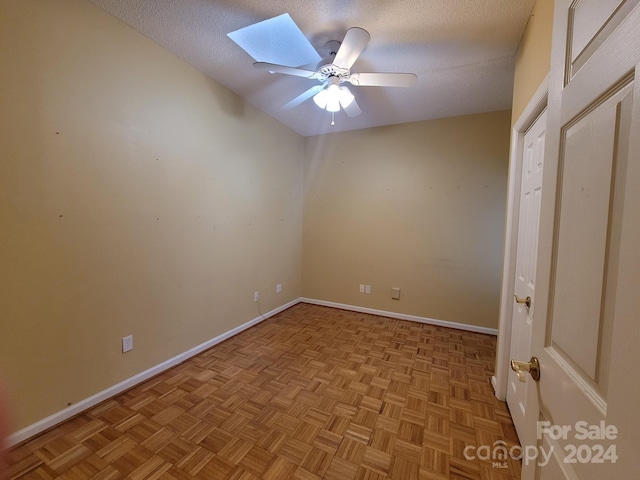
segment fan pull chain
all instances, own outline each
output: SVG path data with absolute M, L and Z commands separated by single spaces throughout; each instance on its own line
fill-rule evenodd
M 332 114 L 331 126 L 334 126 L 335 125 L 335 121 L 334 116 L 335 118 L 335 112 L 331 112 Z

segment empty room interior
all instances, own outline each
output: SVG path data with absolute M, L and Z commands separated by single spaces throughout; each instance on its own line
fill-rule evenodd
M 0 409 L 4 409 L 4 470 L 0 478 L 175 479 L 520 479 L 523 459 L 511 453 L 525 442 L 511 403 L 504 402 L 508 384 L 535 386 L 534 363 L 509 370 L 515 347 L 504 317 L 524 307 L 508 264 L 515 254 L 517 218 L 512 209 L 516 136 L 523 117 L 537 118 L 552 63 L 553 0 L 458 2 L 303 2 L 207 1 L 24 0 L 2 2 L 0 9 L 0 251 Z M 326 67 L 285 59 L 297 46 L 283 40 L 296 26 Z M 246 45 L 244 35 L 271 19 L 285 22 L 279 44 Z M 334 105 L 319 98 L 333 88 L 349 95 Z M 482 455 L 480 446 L 502 446 L 505 456 Z M 250 49 L 266 47 L 268 55 Z

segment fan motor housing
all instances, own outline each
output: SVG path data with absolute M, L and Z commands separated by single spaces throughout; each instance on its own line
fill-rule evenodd
M 337 77 L 341 83 L 349 79 L 350 73 L 349 69 L 342 68 L 332 63 L 334 58 L 330 57 L 322 60 L 318 63 L 316 72 L 318 77 L 321 81 L 325 81 L 331 77 Z

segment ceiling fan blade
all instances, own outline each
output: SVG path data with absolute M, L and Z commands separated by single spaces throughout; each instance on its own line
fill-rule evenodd
M 280 65 L 264 62 L 254 62 L 254 67 L 261 69 L 268 70 L 272 73 L 278 73 L 297 76 L 307 78 L 313 78 L 316 73 L 314 71 L 297 68 Z
M 324 85 L 320 84 L 312 87 L 280 107 L 281 110 L 287 110 L 292 108 L 302 103 L 308 99 L 312 97 L 321 91 L 324 87 Z
M 347 115 L 348 116 L 352 118 L 360 115 L 362 112 L 355 99 L 347 106 L 342 105 L 342 107 Z
M 333 64 L 346 69 L 350 69 L 367 45 L 370 39 L 370 33 L 363 29 L 358 27 L 353 27 L 348 29 L 334 60 Z
M 348 80 L 351 84 L 358 86 L 374 86 L 397 87 L 411 87 L 417 82 L 417 76 L 412 73 L 353 73 Z

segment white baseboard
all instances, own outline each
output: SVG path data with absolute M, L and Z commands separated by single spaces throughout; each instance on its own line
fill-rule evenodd
M 299 303 L 301 299 L 296 299 L 273 310 L 230 330 L 155 366 L 106 389 L 79 402 L 47 417 L 10 435 L 7 440 L 7 446 L 11 447 L 32 437 L 108 399 L 113 397 L 158 374 L 178 364 L 247 329 Z
M 12 447 L 70 418 L 83 412 L 104 401 L 109 399 L 162 372 L 263 321 L 301 302 L 323 306 L 405 320 L 486 334 L 497 335 L 497 329 L 464 324 L 362 307 L 301 297 L 268 312 L 205 342 L 157 365 L 74 404 L 10 435 L 7 440 L 7 446 Z
M 493 335 L 497 335 L 498 331 L 497 329 L 447 321 L 411 315 L 356 306 L 302 297 L 299 301 L 303 302 L 318 305 L 371 314 L 398 319 L 411 321 L 439 326 L 480 333 Z

